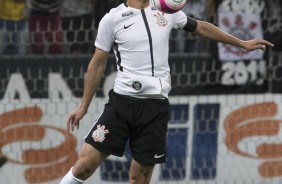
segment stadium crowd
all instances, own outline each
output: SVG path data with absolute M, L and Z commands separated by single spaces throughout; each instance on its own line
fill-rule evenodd
M 82 0 L 84 1 L 73 0 L 0 0 L 0 55 L 51 54 L 82 54 L 94 52 L 94 41 L 99 21 L 111 8 L 116 6 L 125 0 Z M 264 6 L 261 14 L 264 27 L 269 26 L 264 33 L 264 37 L 275 44 L 274 50 L 282 51 L 281 41 L 282 43 L 282 4 L 281 0 L 273 0 L 269 1 L 265 0 L 249 0 Z M 208 52 L 211 48 L 210 44 L 206 39 L 201 39 L 190 33 L 178 31 L 174 31 L 171 36 L 171 52 Z M 188 0 L 187 5 L 182 9 L 185 13 L 195 18 L 209 21 L 216 24 L 217 13 L 219 5 L 224 1 L 227 6 L 229 0 Z M 234 11 L 234 7 L 229 10 Z

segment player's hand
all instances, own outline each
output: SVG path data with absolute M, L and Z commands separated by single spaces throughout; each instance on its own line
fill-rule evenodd
M 79 129 L 79 121 L 83 118 L 87 111 L 88 110 L 83 109 L 85 108 L 80 107 L 74 110 L 74 111 L 70 113 L 66 123 L 67 127 L 67 131 L 74 131 L 74 127 L 75 128 Z
M 246 50 L 251 51 L 258 49 L 264 50 L 265 51 L 267 47 L 271 47 L 275 46 L 271 43 L 265 40 L 261 39 L 254 39 L 252 40 L 244 41 L 243 45 Z

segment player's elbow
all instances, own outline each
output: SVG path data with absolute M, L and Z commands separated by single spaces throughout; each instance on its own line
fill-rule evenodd
M 195 31 L 196 34 L 202 37 L 208 37 L 209 31 L 209 27 L 211 26 L 210 23 L 203 21 L 198 21 L 198 25 L 196 30 Z

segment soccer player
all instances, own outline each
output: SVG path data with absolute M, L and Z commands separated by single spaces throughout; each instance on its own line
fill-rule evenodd
M 116 56 L 117 67 L 118 71 L 113 89 L 109 93 L 109 102 L 106 104 L 103 112 L 90 130 L 81 149 L 79 157 L 77 161 L 67 174 L 61 179 L 61 184 L 77 184 L 82 183 L 92 175 L 104 159 L 111 155 L 122 156 L 128 139 L 132 154 L 132 158 L 129 174 L 129 182 L 132 184 L 149 184 L 155 164 L 166 162 L 166 136 L 170 110 L 169 106 L 168 95 L 171 88 L 170 81 L 170 71 L 168 63 L 169 48 L 168 47 L 170 30 L 174 28 L 194 32 L 202 36 L 212 40 L 244 48 L 249 51 L 257 49 L 265 49 L 273 44 L 261 39 L 256 39 L 244 41 L 230 35 L 224 32 L 216 26 L 204 21 L 200 21 L 187 17 L 182 11 L 172 14 L 164 14 L 158 11 L 151 5 L 149 0 L 129 0 L 126 2 L 113 9 L 103 17 L 99 25 L 97 37 L 95 42 L 96 50 L 94 55 L 89 64 L 85 80 L 85 87 L 83 96 L 80 105 L 77 109 L 70 113 L 67 122 L 67 129 L 72 131 L 76 128 L 79 128 L 79 122 L 86 114 L 92 98 L 98 87 L 106 67 L 107 59 L 112 47 Z

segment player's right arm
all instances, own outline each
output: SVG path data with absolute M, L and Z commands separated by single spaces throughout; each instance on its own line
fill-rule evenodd
M 84 116 L 87 112 L 88 108 L 90 104 L 94 94 L 96 91 L 98 87 L 105 70 L 108 57 L 109 54 L 110 53 L 98 48 L 96 48 L 95 53 L 92 58 L 88 66 L 88 68 L 85 76 L 84 87 L 84 93 L 80 104 L 79 107 L 69 114 L 69 116 L 67 120 L 67 128 L 68 132 L 69 130 L 73 131 L 76 126 L 77 130 L 79 127 L 79 122 Z
M 84 86 L 84 93 L 80 104 L 78 108 L 71 112 L 67 120 L 67 130 L 74 130 L 74 128 L 79 128 L 79 122 L 84 116 L 87 112 L 89 106 L 91 102 L 92 98 L 98 87 L 105 70 L 108 57 L 109 53 L 111 50 L 114 40 L 114 27 L 115 29 L 114 15 L 107 13 L 102 19 L 99 24 L 98 31 L 95 42 L 96 49 L 94 54 L 88 66 L 87 72 L 85 77 Z

